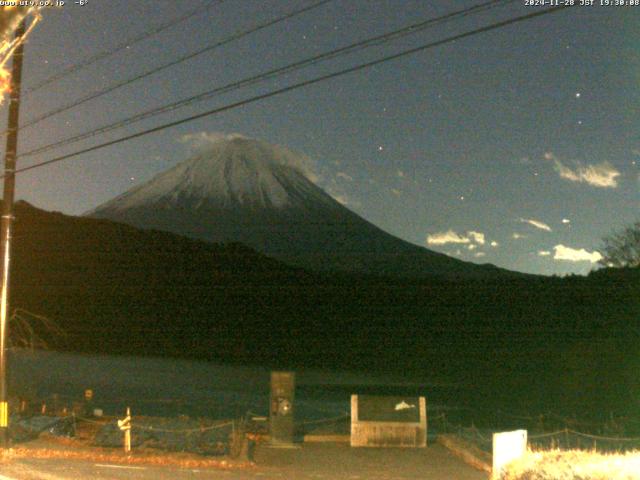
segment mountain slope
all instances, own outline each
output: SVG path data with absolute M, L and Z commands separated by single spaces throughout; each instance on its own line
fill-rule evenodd
M 389 276 L 422 277 L 433 275 L 472 277 L 495 276 L 500 270 L 490 265 L 481 266 L 455 259 L 409 243 L 390 235 L 343 206 L 308 179 L 301 170 L 304 159 L 281 147 L 242 137 L 229 137 L 213 144 L 210 149 L 183 162 L 143 184 L 98 207 L 86 215 L 97 218 L 105 218 L 144 228 L 158 229 L 213 242 L 241 242 L 261 252 L 290 264 L 320 271 L 344 271 Z
M 637 353 L 640 269 L 602 271 L 585 278 L 505 277 L 459 281 L 436 279 L 409 282 L 352 275 L 316 275 L 286 266 L 238 244 L 218 245 L 157 231 L 142 231 L 120 223 L 45 212 L 23 203 L 17 205 L 12 261 L 11 306 L 51 318 L 67 333 L 54 339 L 35 323 L 34 328 L 55 347 L 67 350 L 135 355 L 174 356 L 268 365 L 280 368 L 317 367 L 377 371 L 415 372 L 468 386 L 464 393 L 471 405 L 497 403 L 496 408 L 521 404 L 542 412 L 561 404 L 576 412 L 637 410 L 635 402 L 639 394 Z M 607 378 L 608 388 L 601 389 L 602 379 Z

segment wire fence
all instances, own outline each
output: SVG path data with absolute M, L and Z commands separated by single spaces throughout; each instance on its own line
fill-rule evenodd
M 479 428 L 472 423 L 468 426 L 450 422 L 446 414 L 442 414 L 431 418 L 430 429 L 436 430 L 437 434 L 444 433 L 453 434 L 482 450 L 491 453 L 493 445 L 493 433 L 514 429 L 524 429 L 528 431 L 528 443 L 530 448 L 537 450 L 559 449 L 564 450 L 589 450 L 603 452 L 621 452 L 635 450 L 640 450 L 640 436 L 631 436 L 615 432 L 626 432 L 632 422 L 626 422 L 626 418 L 614 418 L 602 423 L 578 420 L 551 413 L 543 415 L 533 416 L 512 414 L 501 413 L 519 421 L 513 424 Z M 554 429 L 543 427 L 558 424 L 563 425 Z M 582 426 L 585 430 L 577 430 L 576 425 Z
M 138 398 L 134 401 L 126 398 L 111 399 L 110 406 L 118 407 L 108 412 L 111 416 L 101 418 L 93 415 L 93 402 L 77 397 L 56 394 L 32 403 L 31 409 L 24 412 L 24 416 L 72 416 L 78 425 L 92 425 L 96 432 L 96 443 L 105 446 L 122 446 L 122 433 L 117 424 L 117 417 L 123 416 L 124 405 L 133 407 L 132 433 L 134 446 L 145 445 L 172 450 L 194 451 L 207 454 L 228 452 L 233 438 L 241 434 L 268 434 L 268 400 L 265 395 L 258 398 L 237 398 L 228 392 L 223 397 L 210 399 L 198 410 L 211 413 L 205 416 L 186 416 L 183 411 L 195 411 L 190 407 L 198 401 L 178 398 Z M 554 412 L 534 415 L 496 410 L 489 416 L 469 407 L 454 408 L 441 405 L 430 405 L 428 412 L 428 435 L 432 440 L 439 434 L 453 434 L 487 452 L 492 452 L 493 433 L 518 429 L 527 429 L 529 446 L 534 449 L 582 449 L 608 452 L 640 450 L 640 419 L 612 416 L 602 421 L 566 417 Z M 350 428 L 349 401 L 298 398 L 295 403 L 295 432 L 299 439 L 308 433 L 349 434 Z M 163 416 L 145 416 L 151 404 L 151 410 L 162 410 Z M 234 403 L 233 408 L 220 409 L 220 403 Z M 480 418 L 479 423 L 461 421 L 461 419 Z

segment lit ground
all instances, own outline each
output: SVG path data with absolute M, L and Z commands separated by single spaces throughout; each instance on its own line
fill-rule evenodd
M 357 479 L 386 480 L 398 479 L 459 480 L 487 480 L 487 474 L 469 467 L 438 444 L 424 449 L 352 449 L 346 444 L 305 444 L 295 449 L 277 449 L 261 446 L 256 450 L 255 465 L 238 464 L 234 466 L 222 463 L 215 467 L 199 464 L 191 458 L 176 456 L 169 458 L 161 467 L 153 463 L 153 458 L 134 460 L 118 459 L 118 451 L 111 457 L 98 453 L 95 460 L 75 458 L 43 458 L 23 452 L 0 465 L 0 480 L 65 480 L 88 478 L 99 480 L 116 479 L 166 480 L 209 479 L 247 480 L 262 479 L 298 479 L 303 480 L 320 479 L 353 480 Z

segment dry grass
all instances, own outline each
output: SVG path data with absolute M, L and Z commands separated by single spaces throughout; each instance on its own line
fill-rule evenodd
M 615 454 L 605 454 L 593 452 L 573 450 L 567 451 L 551 450 L 549 451 L 530 451 L 521 459 L 510 464 L 507 471 L 500 476 L 500 480 L 640 480 L 640 451 Z
M 224 458 L 209 458 L 187 453 L 161 453 L 143 448 L 135 449 L 132 454 L 128 455 L 121 450 L 86 446 L 85 442 L 74 439 L 57 438 L 43 435 L 41 439 L 14 447 L 6 451 L 0 452 L 0 464 L 21 458 L 30 458 L 80 460 L 94 462 L 133 465 L 171 466 L 180 468 L 215 469 L 250 469 L 255 468 L 254 464 L 250 462 L 235 461 Z

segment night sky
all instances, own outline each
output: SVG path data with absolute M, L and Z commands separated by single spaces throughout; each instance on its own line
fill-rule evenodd
M 640 145 L 640 7 L 606 7 L 597 5 L 571 8 L 444 45 L 48 166 L 18 175 L 18 196 L 44 209 L 79 215 L 185 159 L 193 145 L 184 140 L 216 133 L 238 133 L 291 148 L 311 158 L 319 185 L 363 217 L 400 238 L 466 260 L 540 274 L 586 273 L 594 267 L 602 237 L 638 218 Z M 216 4 L 190 19 L 24 96 L 21 113 L 22 123 L 93 93 L 314 1 L 232 0 L 217 3 L 187 0 L 90 0 L 82 7 L 69 0 L 62 9 L 48 9 L 26 45 L 23 90 L 87 58 L 116 46 L 207 3 Z M 436 0 L 336 0 L 134 83 L 21 131 L 21 153 L 252 75 L 481 2 Z M 17 160 L 22 167 L 337 70 L 537 10 L 520 0 L 309 68 L 149 119 L 66 147 Z M 6 118 L 6 101 L 0 116 Z

